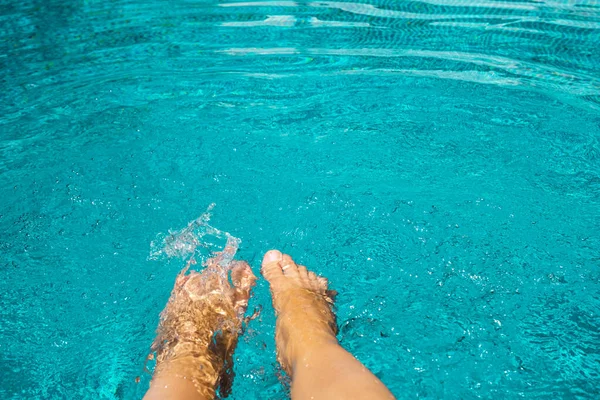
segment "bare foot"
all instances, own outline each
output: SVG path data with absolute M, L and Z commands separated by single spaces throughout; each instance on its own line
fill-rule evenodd
M 265 254 L 262 265 L 262 274 L 269 281 L 272 293 L 274 307 L 278 317 L 276 327 L 276 340 L 278 360 L 290 376 L 295 369 L 295 364 L 312 351 L 318 349 L 324 344 L 337 343 L 335 317 L 331 309 L 333 302 L 332 296 L 333 292 L 329 291 L 327 279 L 320 277 L 302 265 L 297 265 L 290 256 L 275 250 L 271 250 Z
M 165 393 L 171 388 L 177 387 L 179 393 L 190 391 L 187 387 L 193 385 L 201 398 L 213 398 L 218 387 L 223 395 L 229 391 L 232 378 L 232 354 L 242 328 L 243 316 L 246 310 L 251 289 L 254 285 L 256 279 L 247 263 L 233 260 L 230 272 L 232 286 L 229 282 L 227 269 L 219 265 L 219 257 L 208 261 L 206 269 L 201 273 L 193 271 L 186 275 L 189 265 L 178 275 L 170 298 L 162 313 L 156 339 L 152 346 L 152 351 L 156 353 L 156 366 L 151 386 L 145 398 L 170 398 L 173 393 Z
M 331 310 L 332 300 L 331 292 L 327 291 L 327 280 L 310 272 L 303 266 L 298 266 L 291 257 L 275 250 L 271 250 L 263 257 L 262 272 L 271 285 L 274 307 L 278 315 L 276 327 L 276 339 L 278 358 L 283 367 L 292 378 L 291 397 L 295 400 L 371 400 L 395 399 L 392 394 L 379 379 L 347 351 L 340 346 L 336 339 L 335 318 Z

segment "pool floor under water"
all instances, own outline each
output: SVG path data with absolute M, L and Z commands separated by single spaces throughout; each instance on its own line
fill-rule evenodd
M 242 240 L 237 256 L 248 261 L 258 276 L 263 252 L 276 247 L 328 279 L 335 290 L 340 342 L 401 398 L 597 398 L 600 394 L 600 52 L 600 5 L 595 2 L 493 1 L 462 2 L 450 0 L 334 2 L 254 2 L 178 1 L 148 4 L 131 0 L 73 2 L 28 0 L 14 4 L 0 1 L 0 66 L 4 73 L 0 81 L 0 239 L 0 398 L 141 399 L 151 377 L 142 371 L 159 318 L 184 259 L 151 257 L 151 244 L 162 233 L 183 228 L 215 202 L 211 225 Z M 232 399 L 286 399 L 289 393 L 275 358 L 274 316 L 266 281 L 259 279 L 249 308 L 263 307 L 259 318 L 250 322 L 236 350 Z

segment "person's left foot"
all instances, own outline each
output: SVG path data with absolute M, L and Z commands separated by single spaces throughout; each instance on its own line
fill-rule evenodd
M 242 328 L 243 317 L 247 307 L 251 289 L 255 285 L 256 278 L 247 263 L 240 261 L 232 261 L 230 285 L 227 270 L 219 265 L 218 258 L 209 260 L 207 267 L 202 273 L 193 271 L 186 275 L 189 265 L 178 275 L 170 298 L 161 316 L 156 338 L 152 346 L 152 351 L 156 353 L 156 366 L 153 380 L 161 374 L 191 381 L 200 393 L 211 398 L 217 386 L 221 386 L 221 392 L 228 390 L 222 386 L 227 386 L 231 378 L 225 372 L 231 369 L 232 360 L 231 356 Z

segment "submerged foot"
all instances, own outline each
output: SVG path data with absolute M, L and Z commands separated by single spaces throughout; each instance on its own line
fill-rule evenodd
M 210 259 L 203 273 L 193 271 L 186 275 L 189 265 L 178 275 L 169 301 L 161 314 L 160 323 L 152 349 L 156 354 L 156 366 L 150 393 L 154 386 L 162 386 L 162 381 L 182 379 L 192 383 L 200 394 L 207 398 L 214 397 L 215 390 L 220 387 L 222 393 L 227 391 L 232 378 L 228 373 L 231 372 L 232 354 L 242 327 L 243 317 L 247 307 L 251 289 L 254 285 L 256 279 L 247 263 L 233 260 L 230 272 L 231 282 L 229 282 L 227 270 Z M 155 379 L 160 381 L 160 385 L 155 385 Z
M 276 250 L 271 250 L 265 254 L 262 265 L 262 274 L 269 281 L 272 293 L 274 307 L 277 314 L 276 339 L 278 358 L 286 372 L 291 375 L 294 369 L 294 364 L 302 360 L 305 355 L 327 343 L 337 343 L 335 317 L 331 309 L 333 303 L 332 292 L 328 290 L 326 279 L 318 276 L 301 265 L 297 265 L 291 257 Z

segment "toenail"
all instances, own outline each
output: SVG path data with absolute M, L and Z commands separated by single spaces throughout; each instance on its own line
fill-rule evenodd
M 281 252 L 277 250 L 269 250 L 265 255 L 263 259 L 263 263 L 270 263 L 277 262 L 281 261 L 283 256 Z

